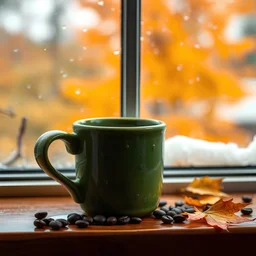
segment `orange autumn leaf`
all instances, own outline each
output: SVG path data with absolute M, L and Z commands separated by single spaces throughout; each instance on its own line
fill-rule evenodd
M 230 198 L 228 199 L 221 199 L 216 203 L 210 207 L 207 211 L 202 212 L 195 208 L 196 212 L 192 214 L 190 213 L 186 213 L 187 216 L 188 214 L 188 220 L 195 221 L 202 220 L 206 220 L 207 224 L 213 227 L 222 229 L 223 230 L 227 230 L 228 226 L 232 224 L 236 224 L 255 220 L 256 219 L 250 219 L 236 215 L 234 214 L 237 212 L 248 205 L 249 204 L 243 203 L 236 203 L 232 202 L 234 198 Z
M 191 197 L 185 196 L 184 200 L 187 204 L 199 207 L 201 207 L 208 204 L 215 204 L 219 199 L 220 201 L 220 197 L 208 195 L 204 196 L 200 196 L 199 198 L 195 199 Z
M 225 193 L 220 191 L 222 187 L 221 184 L 223 178 L 210 178 L 207 176 L 205 176 L 201 178 L 195 178 L 185 189 L 184 188 L 185 192 L 189 192 L 194 194 L 203 195 L 209 195 L 221 197 L 228 197 L 229 195 Z

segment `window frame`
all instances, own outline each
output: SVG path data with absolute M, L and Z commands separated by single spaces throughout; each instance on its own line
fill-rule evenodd
M 141 0 L 121 0 L 121 85 L 121 107 L 120 111 L 122 117 L 139 117 L 140 103 L 140 62 L 141 48 L 140 44 L 141 32 Z M 185 186 L 189 183 L 196 177 L 208 176 L 224 178 L 223 183 L 225 192 L 256 192 L 256 167 L 235 167 L 186 167 L 182 168 L 174 167 L 165 167 L 163 177 L 163 193 L 175 193 L 179 192 L 181 188 Z M 0 197 L 15 196 L 61 196 L 68 195 L 68 192 L 58 183 L 45 174 L 41 169 L 31 168 L 0 168 Z M 61 172 L 71 179 L 75 178 L 75 170 L 71 168 L 61 169 Z

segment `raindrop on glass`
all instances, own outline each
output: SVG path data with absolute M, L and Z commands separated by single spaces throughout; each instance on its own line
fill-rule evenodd
M 67 27 L 64 25 L 61 27 L 63 30 L 66 30 Z
M 14 49 L 13 52 L 15 53 L 19 52 L 19 49 Z
M 68 75 L 65 73 L 63 73 L 62 76 L 64 78 L 66 78 Z
M 159 53 L 159 49 L 157 48 L 154 49 L 154 54 L 158 55 Z
M 197 50 L 198 48 L 199 50 L 200 46 L 199 44 L 195 44 L 194 46 Z
M 180 42 L 180 46 L 183 46 L 184 44 L 184 42 Z
M 38 95 L 38 99 L 42 100 L 40 99 L 42 99 L 42 95 Z
M 198 82 L 200 81 L 200 77 L 198 75 L 196 78 L 197 83 Z
M 76 95 L 80 95 L 81 92 L 80 89 L 77 89 L 75 92 Z
M 144 37 L 140 37 L 140 40 L 143 41 L 144 41 Z
M 183 69 L 183 65 L 181 64 L 177 66 L 177 70 L 180 71 Z
M 27 89 L 31 89 L 31 85 L 29 83 L 26 87 Z
M 87 50 L 87 47 L 85 46 L 81 47 L 84 49 L 82 50 Z
M 87 32 L 87 29 L 85 28 L 81 30 L 84 32 Z
M 152 31 L 148 31 L 145 33 L 149 36 L 153 35 L 152 34 Z
M 74 62 L 74 58 L 70 58 L 69 60 L 70 62 Z
M 114 55 L 118 55 L 120 52 L 121 51 L 117 50 L 113 52 Z
M 44 48 L 44 52 L 45 51 L 48 49 Z
M 194 84 L 194 80 L 193 79 L 189 79 L 188 83 L 189 81 L 189 84 Z
M 104 1 L 100 1 L 99 0 L 98 5 L 103 6 L 104 5 Z
M 184 18 L 183 19 L 186 21 L 190 19 L 190 17 L 186 15 L 182 17 Z

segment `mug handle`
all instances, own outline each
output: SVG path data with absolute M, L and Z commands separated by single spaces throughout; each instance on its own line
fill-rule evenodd
M 66 188 L 66 189 L 70 194 L 76 203 L 82 203 L 84 200 L 81 191 L 79 180 L 73 181 L 68 178 L 55 169 L 51 164 L 48 157 L 48 151 L 49 147 L 53 141 L 58 140 L 62 140 L 65 144 L 67 152 L 74 155 L 81 153 L 83 147 L 81 142 L 77 134 L 75 133 L 70 134 L 62 131 L 56 130 L 52 130 L 54 131 L 49 131 L 41 135 L 36 142 L 34 149 L 34 153 L 36 161 L 43 171 Z

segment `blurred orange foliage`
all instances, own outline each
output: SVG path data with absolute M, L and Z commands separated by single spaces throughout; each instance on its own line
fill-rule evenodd
M 255 7 L 255 0 L 240 1 L 188 0 L 183 2 L 159 0 L 160 1 L 142 1 L 142 36 L 141 41 L 142 47 L 141 116 L 160 119 L 166 122 L 167 126 L 166 136 L 183 135 L 212 141 L 235 142 L 241 145 L 246 145 L 251 139 L 251 134 L 232 123 L 221 119 L 216 113 L 217 106 L 221 103 L 227 102 L 231 104 L 246 96 L 246 92 L 234 69 L 230 63 L 230 59 L 240 59 L 251 50 L 255 48 L 255 43 L 249 37 L 237 42 L 229 42 L 225 37 L 225 30 L 228 22 L 232 15 L 250 13 Z M 85 52 L 83 61 L 93 69 L 97 70 L 95 75 L 68 78 L 63 81 L 60 88 L 61 94 L 68 99 L 83 105 L 85 110 L 83 113 L 78 113 L 62 124 L 64 128 L 76 119 L 94 116 L 118 116 L 120 103 L 120 58 L 119 51 L 120 29 L 118 21 L 120 20 L 120 0 L 105 0 L 104 5 L 100 5 L 95 1 L 86 1 L 80 0 L 81 8 L 92 8 L 97 11 L 101 19 L 99 25 L 85 32 L 77 31 L 77 36 L 81 43 L 91 49 L 90 53 Z M 114 25 L 112 29 L 107 30 L 109 24 Z

